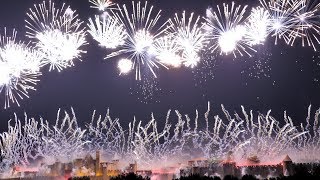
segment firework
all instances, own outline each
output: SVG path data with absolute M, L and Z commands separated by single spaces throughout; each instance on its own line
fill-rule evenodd
M 233 1 L 231 5 L 223 3 L 223 9 L 219 6 L 217 6 L 217 13 L 213 8 L 207 9 L 206 25 L 205 29 L 207 30 L 209 39 L 210 39 L 209 49 L 213 52 L 220 48 L 220 54 L 234 54 L 235 58 L 238 52 L 242 57 L 244 53 L 251 56 L 249 51 L 255 51 L 251 46 L 249 42 L 245 41 L 246 27 L 241 23 L 244 23 L 246 19 L 245 15 L 247 6 L 241 7 L 243 6 L 236 6 Z
M 116 18 L 112 16 L 107 15 L 102 17 L 96 15 L 94 20 L 93 21 L 90 17 L 88 27 L 89 27 L 89 31 L 88 31 L 95 40 L 101 44 L 99 45 L 108 49 L 114 49 L 118 47 L 119 46 L 124 45 L 127 34 L 125 29 L 123 25 L 119 23 L 119 22 Z
M 124 45 L 120 46 L 118 50 L 108 55 L 106 59 L 117 56 L 121 55 L 125 55 L 134 62 L 133 64 L 137 80 L 141 80 L 141 71 L 146 69 L 141 66 L 146 66 L 152 73 L 154 77 L 157 77 L 154 69 L 159 68 L 159 64 L 162 65 L 160 62 L 158 62 L 154 55 L 154 44 L 155 40 L 163 34 L 166 29 L 164 25 L 158 26 L 158 21 L 160 17 L 161 10 L 155 13 L 153 10 L 153 6 L 149 7 L 146 1 L 144 5 L 140 2 L 136 3 L 132 2 L 132 10 L 128 10 L 127 6 L 123 4 L 122 9 L 118 4 L 119 12 L 113 12 L 113 15 L 119 19 L 126 29 L 128 36 L 125 40 Z
M 0 172 L 9 171 L 13 167 L 31 163 L 30 160 L 34 160 L 40 157 L 46 165 L 54 164 L 56 160 L 67 163 L 75 159 L 99 150 L 110 159 L 116 157 L 121 162 L 136 161 L 141 168 L 157 169 L 176 164 L 198 157 L 204 157 L 210 160 L 224 161 L 231 154 L 236 163 L 245 163 L 253 156 L 262 163 L 278 159 L 288 154 L 296 162 L 314 162 L 319 160 L 319 121 L 320 109 L 315 112 L 313 123 L 311 119 L 311 106 L 309 107 L 307 121 L 299 126 L 295 126 L 291 118 L 284 112 L 284 121 L 279 121 L 272 117 L 270 110 L 265 114 L 254 115 L 252 111 L 247 111 L 243 106 L 241 114 L 236 113 L 232 115 L 222 106 L 223 117 L 211 115 L 210 103 L 204 117 L 205 128 L 199 128 L 200 116 L 197 110 L 193 120 L 187 115 L 182 115 L 177 109 L 174 114 L 169 110 L 161 130 L 153 114 L 147 124 L 135 119 L 126 127 L 122 126 L 119 119 L 112 119 L 109 109 L 105 117 L 93 115 L 91 122 L 87 124 L 85 129 L 79 127 L 73 111 L 71 115 L 66 112 L 62 117 L 59 109 L 55 125 L 51 125 L 43 119 L 37 120 L 33 118 L 29 119 L 25 115 L 25 120 L 21 122 L 16 115 L 13 123 L 8 123 L 8 131 L 0 134 L 0 146 L 3 159 L 0 163 Z M 170 119 L 175 115 L 175 125 Z
M 320 25 L 318 20 L 319 18 L 320 7 L 320 3 L 316 1 L 307 0 L 303 0 L 298 9 L 294 15 L 293 19 L 295 23 L 293 32 L 292 30 L 290 36 L 290 39 L 291 37 L 289 44 L 293 45 L 295 41 L 299 38 L 301 38 L 302 46 L 306 45 L 313 48 L 316 52 L 316 44 L 320 44 L 319 38 L 318 37 L 320 29 Z
M 110 0 L 89 0 L 89 2 L 93 5 L 89 7 L 97 9 L 100 11 L 104 11 L 109 8 L 113 6 L 114 5 L 116 5 Z
M 56 7 L 54 3 L 50 1 L 48 2 L 44 1 L 42 4 L 35 5 L 31 8 L 27 14 L 28 19 L 26 20 L 27 36 L 35 41 L 36 47 L 43 52 L 46 56 L 46 60 L 44 62 L 51 65 L 49 71 L 57 69 L 59 71 L 63 70 L 63 69 L 74 65 L 74 59 L 80 59 L 81 55 L 84 51 L 79 48 L 86 44 L 85 36 L 86 34 L 82 26 L 83 22 L 78 19 L 78 15 L 70 7 L 66 7 L 64 3 L 60 9 Z
M 6 108 L 10 107 L 10 102 L 15 103 L 19 106 L 18 100 L 25 97 L 29 98 L 28 93 L 31 90 L 35 90 L 35 86 L 39 80 L 38 81 L 38 77 L 42 74 L 40 72 L 41 62 L 43 58 L 43 54 L 39 52 L 21 42 L 16 42 L 16 32 L 14 29 L 11 36 L 7 36 L 6 29 L 3 36 L 1 36 L 0 45 L 1 45 L 0 50 L 0 93 L 5 95 L 5 103 L 4 107 Z
M 179 55 L 180 47 L 175 40 L 175 38 L 171 35 L 167 35 L 162 37 L 161 37 L 156 40 L 154 45 L 156 58 L 160 61 L 160 63 L 164 64 L 167 66 L 176 67 L 176 68 L 181 66 L 182 62 L 182 58 Z
M 277 44 L 279 39 L 284 39 L 284 40 L 288 45 L 290 41 L 290 35 L 294 29 L 295 23 L 294 16 L 300 9 L 304 8 L 303 1 L 295 0 L 271 0 L 270 2 L 266 2 L 266 0 L 259 0 L 262 7 L 266 9 L 269 12 L 270 16 L 270 26 L 269 31 L 274 38 L 275 36 L 275 44 Z
M 131 60 L 127 59 L 121 59 L 118 63 L 118 68 L 120 72 L 120 76 L 122 74 L 127 74 L 132 70 L 133 64 Z
M 205 47 L 206 41 L 206 35 L 203 29 L 203 23 L 200 23 L 200 16 L 195 17 L 193 12 L 190 16 L 187 21 L 186 13 L 184 12 L 183 12 L 181 17 L 177 14 L 175 14 L 174 20 L 169 19 L 171 33 L 173 33 L 175 38 L 175 40 L 180 47 L 180 49 L 184 63 L 185 66 L 189 67 L 193 67 L 197 65 L 200 59 L 198 53 Z
M 254 45 L 263 44 L 265 41 L 269 34 L 268 29 L 269 31 L 270 21 L 270 15 L 268 11 L 261 7 L 256 7 L 258 8 L 253 8 L 249 17 L 246 23 L 245 22 L 247 30 L 247 32 L 245 37 L 246 41 L 248 41 L 250 45 Z

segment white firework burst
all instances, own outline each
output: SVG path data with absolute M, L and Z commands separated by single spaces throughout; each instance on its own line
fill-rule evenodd
M 316 44 L 320 44 L 319 38 L 318 37 L 320 30 L 320 25 L 319 21 L 320 13 L 320 4 L 318 1 L 308 0 L 301 0 L 300 8 L 298 8 L 298 9 L 294 15 L 293 19 L 295 23 L 293 32 L 291 31 L 289 44 L 292 45 L 296 42 L 296 40 L 300 38 L 301 40 L 302 46 L 307 46 L 311 47 L 316 51 L 317 49 Z
M 42 74 L 40 72 L 41 62 L 43 58 L 43 54 L 29 47 L 25 44 L 21 42 L 16 42 L 16 32 L 14 29 L 11 36 L 8 36 L 5 29 L 4 35 L 1 36 L 0 45 L 0 94 L 4 94 L 4 101 L 5 103 L 4 108 L 10 107 L 10 103 L 17 104 L 19 107 L 19 100 L 25 97 L 29 98 L 28 92 L 31 90 L 36 90 L 35 86 L 39 80 L 38 81 L 38 77 Z
M 180 48 L 180 47 L 175 40 L 174 36 L 170 34 L 165 36 L 164 36 L 157 39 L 156 40 L 154 45 L 156 57 L 161 63 L 167 66 L 173 67 L 177 68 L 181 66 L 182 62 L 182 59 L 180 55 L 179 56 Z
M 290 35 L 294 29 L 295 22 L 294 18 L 293 18 L 297 11 L 298 11 L 304 7 L 303 5 L 303 1 L 297 0 L 271 0 L 267 2 L 266 0 L 259 0 L 262 7 L 266 9 L 269 12 L 270 16 L 270 27 L 269 31 L 270 31 L 272 36 L 275 37 L 275 44 L 278 44 L 278 40 L 280 39 L 284 39 L 284 40 L 288 45 L 290 41 Z
M 219 5 L 216 12 L 213 8 L 207 9 L 206 25 L 205 29 L 206 29 L 208 33 L 208 37 L 210 40 L 209 49 L 213 52 L 220 48 L 220 54 L 233 54 L 236 58 L 236 54 L 240 54 L 242 56 L 245 54 L 251 56 L 250 51 L 256 51 L 251 47 L 250 43 L 245 40 L 246 28 L 242 23 L 244 23 L 246 19 L 245 15 L 247 6 L 241 7 L 243 6 L 236 6 L 233 1 L 231 5 L 223 3 L 223 10 Z
M 270 17 L 271 19 L 269 12 L 265 9 L 261 7 L 256 7 L 258 8 L 253 8 L 249 17 L 246 23 L 245 23 L 247 30 L 246 37 L 245 35 L 246 41 L 248 41 L 250 45 L 255 45 L 264 44 L 265 41 L 269 34 L 270 24 Z
M 124 25 L 119 22 L 118 19 L 113 16 L 106 15 L 101 18 L 100 16 L 95 16 L 94 20 L 90 18 L 89 20 L 89 24 L 88 25 L 89 29 L 88 31 L 94 39 L 98 42 L 99 42 L 100 46 L 104 47 L 108 49 L 114 49 L 118 47 L 119 46 L 124 45 L 125 41 L 127 37 L 127 33 L 125 28 Z
M 199 52 L 203 49 L 207 42 L 206 36 L 205 32 L 203 28 L 204 24 L 200 22 L 200 16 L 194 16 L 194 13 L 191 13 L 191 14 L 187 20 L 186 14 L 187 13 L 183 12 L 181 17 L 177 14 L 175 14 L 174 20 L 169 19 L 170 25 L 170 29 L 174 35 L 175 39 L 175 40 L 180 47 L 180 48 L 182 52 L 182 57 L 184 61 L 184 65 L 188 67 L 192 67 L 196 66 L 200 59 L 198 55 Z M 195 59 L 192 58 L 197 58 Z
M 144 71 L 148 69 L 152 72 L 153 76 L 156 77 L 155 68 L 159 68 L 159 64 L 164 65 L 158 62 L 154 55 L 154 44 L 155 40 L 163 34 L 167 28 L 162 25 L 159 26 L 159 21 L 161 10 L 155 13 L 154 13 L 153 9 L 153 5 L 149 7 L 147 1 L 143 4 L 140 2 L 136 3 L 132 2 L 132 9 L 128 9 L 125 4 L 121 7 L 118 5 L 119 12 L 113 12 L 113 16 L 117 17 L 121 23 L 125 26 L 128 36 L 125 40 L 124 45 L 120 46 L 118 50 L 108 55 L 106 59 L 121 55 L 127 56 L 127 58 L 132 60 L 135 71 L 135 75 L 137 80 L 141 80 L 141 71 Z
M 27 36 L 35 41 L 36 47 L 43 52 L 46 56 L 46 64 L 50 64 L 50 71 L 56 69 L 60 71 L 66 68 L 74 65 L 74 59 L 80 59 L 82 53 L 86 52 L 80 49 L 86 42 L 85 38 L 86 34 L 82 26 L 83 22 L 78 19 L 78 16 L 75 11 L 71 10 L 71 8 L 66 6 L 63 4 L 61 8 L 57 8 L 55 4 L 51 0 L 48 2 L 45 1 L 41 4 L 35 5 L 31 8 L 27 14 L 28 19 L 26 20 Z
M 118 68 L 120 72 L 120 75 L 125 74 L 129 74 L 127 73 L 131 72 L 133 65 L 132 61 L 128 59 L 121 59 L 118 63 Z

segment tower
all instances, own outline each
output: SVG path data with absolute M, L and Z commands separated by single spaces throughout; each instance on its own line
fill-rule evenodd
M 103 173 L 102 172 L 101 162 L 100 157 L 100 152 L 98 149 L 96 152 L 95 170 L 96 176 L 102 176 Z
M 223 163 L 223 172 L 224 176 L 228 175 L 235 176 L 236 170 L 236 163 L 231 161 L 232 162 L 227 162 Z
M 129 172 L 132 173 L 136 174 L 137 170 L 137 163 L 136 160 L 134 164 L 130 164 L 129 167 Z
M 286 176 L 292 176 L 293 174 L 293 163 L 290 157 L 289 158 L 288 154 L 282 162 L 283 170 L 283 175 Z

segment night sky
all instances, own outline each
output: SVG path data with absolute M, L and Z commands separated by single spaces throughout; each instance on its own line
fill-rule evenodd
M 149 99 L 147 103 L 139 100 L 143 95 L 137 93 L 138 89 L 132 74 L 125 76 L 120 76 L 117 67 L 117 58 L 107 60 L 103 59 L 109 52 L 99 47 L 88 34 L 87 40 L 90 44 L 82 48 L 88 52 L 82 56 L 82 62 L 75 61 L 76 66 L 60 72 L 48 72 L 46 67 L 42 71 L 44 76 L 40 77 L 41 82 L 37 86 L 37 92 L 30 92 L 30 99 L 20 100 L 21 108 L 14 104 L 8 110 L 0 109 L 0 132 L 6 130 L 8 120 L 13 117 L 13 112 L 17 113 L 19 117 L 23 118 L 23 113 L 27 112 L 30 117 L 42 117 L 54 122 L 58 108 L 70 111 L 71 106 L 75 110 L 78 120 L 82 125 L 90 120 L 93 110 L 97 110 L 97 114 L 105 114 L 108 107 L 110 107 L 112 117 L 119 117 L 121 123 L 125 125 L 132 120 L 134 115 L 145 122 L 149 120 L 151 112 L 155 113 L 156 119 L 163 122 L 168 109 L 177 109 L 184 114 L 189 113 L 193 118 L 195 109 L 199 109 L 201 113 L 206 112 L 207 102 L 211 102 L 214 114 L 221 114 L 220 104 L 224 104 L 230 112 L 238 111 L 240 114 L 240 106 L 243 105 L 248 109 L 264 113 L 272 108 L 272 115 L 282 122 L 283 116 L 283 111 L 287 110 L 288 114 L 292 117 L 295 123 L 305 121 L 308 105 L 312 104 L 314 109 L 320 107 L 320 64 L 320 60 L 317 53 L 311 48 L 304 48 L 298 43 L 293 47 L 288 46 L 281 42 L 275 46 L 273 37 L 269 37 L 265 45 L 257 48 L 258 52 L 251 58 L 246 57 L 235 59 L 231 56 L 218 56 L 209 61 L 216 66 L 191 70 L 187 68 L 164 70 L 158 70 L 158 87 L 162 91 L 155 91 L 153 99 Z M 41 0 L 1 0 L 0 13 L 0 26 L 3 31 L 5 26 L 9 29 L 17 28 L 19 40 L 28 41 L 25 35 L 25 14 L 34 3 L 41 3 Z M 194 12 L 199 15 L 204 15 L 206 8 L 227 1 L 197 0 L 154 0 L 148 2 L 154 5 L 156 9 L 162 9 L 162 22 L 171 17 L 176 13 L 181 13 L 184 9 L 188 12 Z M 60 3 L 64 2 L 79 13 L 81 19 L 87 23 L 87 19 L 98 13 L 95 9 L 90 9 L 88 0 L 57 0 L 55 2 Z M 244 5 L 249 1 L 249 8 L 257 4 L 249 0 L 247 1 L 237 1 Z M 264 68 L 254 68 L 257 61 L 264 62 Z M 120 0 L 116 3 L 126 3 L 131 6 L 131 1 Z M 213 72 L 214 77 L 208 75 L 209 71 Z M 267 71 L 266 73 L 258 74 L 262 70 Z M 3 106 L 3 95 L 0 99 Z

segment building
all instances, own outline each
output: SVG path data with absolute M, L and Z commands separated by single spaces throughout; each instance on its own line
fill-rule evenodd
M 109 162 L 102 161 L 100 151 L 97 150 L 95 159 L 89 154 L 82 158 L 75 159 L 73 162 L 67 163 L 55 162 L 54 164 L 47 166 L 42 163 L 41 167 L 33 168 L 17 167 L 13 168 L 13 172 L 12 177 L 28 178 L 37 179 L 41 178 L 48 179 L 62 178 L 67 179 L 70 177 L 79 177 L 88 176 L 93 180 L 108 180 L 112 177 L 117 176 L 121 174 L 132 173 L 146 177 L 152 177 L 161 180 L 169 180 L 183 176 L 188 176 L 194 174 L 198 174 L 202 176 L 218 176 L 223 177 L 227 175 L 232 175 L 240 178 L 245 174 L 254 176 L 262 179 L 266 179 L 270 177 L 290 176 L 295 174 L 297 170 L 297 167 L 301 168 L 308 172 L 312 172 L 315 168 L 320 167 L 320 164 L 295 164 L 287 154 L 281 163 L 273 164 L 263 164 L 259 161 L 253 161 L 251 160 L 249 164 L 238 164 L 229 158 L 225 161 L 214 161 L 210 162 L 206 159 L 196 159 L 188 161 L 186 164 L 178 164 L 177 166 L 148 170 L 144 170 L 138 169 L 138 165 L 137 162 L 132 163 L 125 167 L 121 167 L 120 161 L 116 159 Z M 46 174 L 38 172 L 42 169 L 45 169 Z
M 285 176 L 289 176 L 294 174 L 294 169 L 295 165 L 292 161 L 288 154 L 281 163 L 275 164 L 271 164 L 265 165 L 260 163 L 260 161 L 255 161 L 249 165 L 239 165 L 230 158 L 227 158 L 227 160 L 218 163 L 216 162 L 209 163 L 205 160 L 200 161 L 198 160 L 192 160 L 188 161 L 188 165 L 180 170 L 180 176 L 188 176 L 192 174 L 198 174 L 203 176 L 205 175 L 209 176 L 218 175 L 222 177 L 229 175 L 235 176 L 241 178 L 245 174 L 251 175 L 262 178 L 275 177 Z M 311 169 L 311 167 L 304 163 L 305 168 Z
M 293 163 L 290 157 L 289 158 L 288 154 L 282 162 L 283 170 L 283 175 L 286 176 L 292 176 L 293 174 Z

